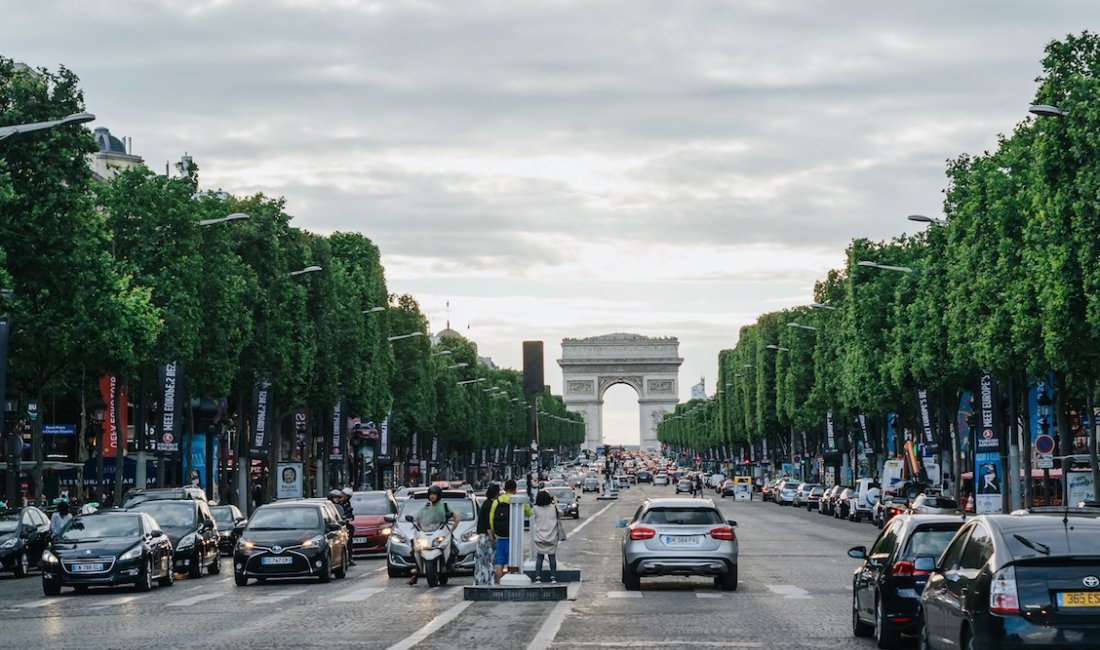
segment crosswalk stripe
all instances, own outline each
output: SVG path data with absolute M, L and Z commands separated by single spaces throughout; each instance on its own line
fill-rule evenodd
M 641 598 L 643 597 L 642 593 L 638 592 L 628 591 L 612 591 L 607 593 L 607 598 Z
M 271 593 L 251 599 L 250 602 L 256 604 L 269 604 L 278 602 L 300 594 L 306 593 L 307 589 L 292 589 Z
M 724 598 L 722 594 L 710 592 L 695 592 L 696 597 L 700 599 L 719 599 Z
M 34 601 L 30 601 L 16 605 L 14 606 L 21 608 L 36 608 L 51 605 L 62 601 L 64 598 L 46 598 Z
M 766 585 L 769 590 L 775 594 L 781 595 L 788 599 L 808 599 L 813 598 L 807 591 L 799 587 L 792 585 Z
M 382 588 L 372 587 L 359 589 L 339 597 L 333 599 L 334 602 L 360 602 L 381 591 L 382 591 Z
M 202 594 L 182 599 L 168 604 L 166 605 L 170 607 L 181 607 L 190 606 L 206 600 L 222 597 L 224 594 Z
M 93 600 L 85 603 L 90 606 L 114 606 L 126 604 L 130 602 L 144 598 L 151 594 L 142 594 L 140 595 L 130 595 L 103 600 Z

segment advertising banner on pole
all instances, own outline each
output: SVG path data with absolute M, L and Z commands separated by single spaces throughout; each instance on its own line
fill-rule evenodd
M 978 403 L 976 411 L 979 415 L 979 425 L 975 445 L 975 471 L 974 475 L 975 507 L 977 514 L 1001 512 L 1004 469 L 1001 463 L 1001 437 L 999 433 L 999 418 L 996 383 L 991 374 L 984 372 L 979 377 Z
M 125 389 L 120 386 L 119 378 L 112 375 L 100 377 L 99 387 L 101 396 L 107 408 L 102 426 L 102 434 L 104 438 L 104 457 L 113 458 L 124 454 L 118 450 L 125 450 L 127 443 L 127 397 Z
M 279 477 L 277 485 L 276 497 L 278 500 L 291 499 L 298 499 L 303 497 L 302 482 L 302 463 L 298 462 L 280 462 L 277 466 L 277 476 Z
M 856 418 L 861 434 L 864 454 L 868 456 L 874 455 L 874 448 L 871 442 L 869 432 L 866 416 L 861 410 L 856 414 Z
M 336 461 L 344 461 L 345 436 L 344 407 L 344 399 L 342 396 L 332 407 L 330 426 L 330 437 L 329 460 Z
M 379 462 L 387 462 L 392 460 L 390 446 L 390 433 L 392 414 L 392 410 L 383 420 L 380 426 L 379 431 L 378 453 L 377 456 Z
M 178 455 L 180 451 L 180 427 L 182 423 L 182 410 L 184 374 L 182 365 L 177 362 L 172 362 L 158 367 L 158 395 L 160 410 L 157 435 L 153 445 L 153 451 L 160 454 Z
M 1049 374 L 1047 378 L 1029 378 L 1028 403 L 1028 415 L 1030 426 L 1030 441 L 1032 448 L 1031 459 L 1034 469 L 1052 469 L 1054 465 L 1054 429 L 1050 409 L 1052 403 L 1053 375 Z M 1044 407 L 1040 409 L 1040 400 Z
M 826 414 L 826 423 L 827 445 L 827 450 L 836 450 L 835 432 L 833 420 L 833 414 L 830 409 Z
M 262 380 L 253 389 L 253 417 L 251 443 L 250 447 L 252 455 L 261 458 L 265 458 L 270 447 L 273 412 L 271 382 L 267 380 Z
M 922 441 L 924 445 L 924 455 L 934 455 L 938 450 L 932 419 L 930 415 L 929 399 L 927 389 L 917 389 L 917 402 L 922 434 Z

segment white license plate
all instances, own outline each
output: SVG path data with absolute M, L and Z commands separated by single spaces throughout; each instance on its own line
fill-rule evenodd
M 700 540 L 699 536 L 673 536 L 667 535 L 662 538 L 663 543 L 667 545 L 674 545 L 681 546 L 686 545 L 695 546 L 700 544 Z
M 290 564 L 293 562 L 293 558 L 285 556 L 276 556 L 272 557 L 265 557 L 261 558 L 261 564 L 268 565 L 277 565 Z
M 72 572 L 100 572 L 104 570 L 104 564 L 76 564 L 71 567 Z
M 353 540 L 354 543 L 366 543 L 368 540 L 368 538 L 364 536 L 362 537 L 354 537 Z

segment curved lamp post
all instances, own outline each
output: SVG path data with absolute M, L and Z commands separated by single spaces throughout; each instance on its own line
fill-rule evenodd
M 200 220 L 198 223 L 199 226 L 207 226 L 234 221 L 246 220 L 250 218 L 248 214 L 242 213 L 233 213 L 223 217 Z
M 3 127 L 0 127 L 0 141 L 23 134 L 35 131 L 44 130 L 63 125 L 78 124 L 86 123 L 96 119 L 94 114 L 86 113 L 74 113 L 58 120 L 48 121 Z

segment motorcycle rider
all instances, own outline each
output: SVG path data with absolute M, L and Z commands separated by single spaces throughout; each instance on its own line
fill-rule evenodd
M 447 523 L 453 518 L 452 532 L 457 527 L 461 520 L 459 514 L 442 501 L 443 492 L 441 487 L 436 484 L 428 488 L 427 504 L 416 513 L 416 525 L 421 530 L 434 530 Z M 417 568 L 413 568 L 412 576 L 408 582 L 409 585 L 416 585 L 418 580 Z M 452 538 L 452 558 L 457 555 Z

